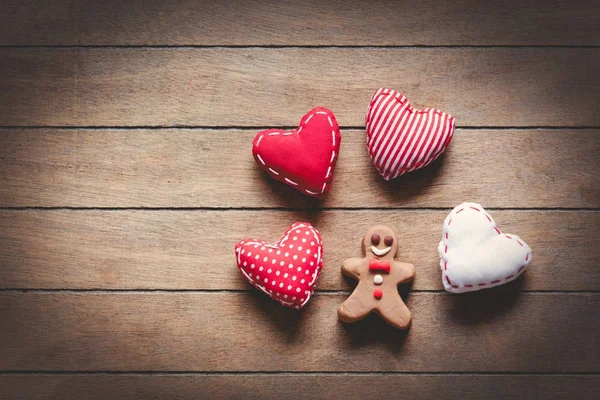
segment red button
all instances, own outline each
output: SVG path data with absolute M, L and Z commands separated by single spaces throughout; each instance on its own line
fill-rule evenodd
M 383 294 L 382 290 L 380 289 L 375 289 L 373 293 L 374 297 L 377 299 L 381 299 Z

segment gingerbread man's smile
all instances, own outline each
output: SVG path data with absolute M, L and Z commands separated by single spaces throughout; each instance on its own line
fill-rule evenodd
M 371 250 L 375 255 L 379 256 L 383 256 L 385 255 L 391 250 L 391 246 L 383 249 L 380 249 L 374 246 L 371 246 Z

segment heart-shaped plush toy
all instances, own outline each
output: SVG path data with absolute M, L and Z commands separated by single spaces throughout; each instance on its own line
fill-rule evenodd
M 442 279 L 445 289 L 450 292 L 459 293 L 484 289 L 504 284 L 515 279 L 525 271 L 532 260 L 531 248 L 518 236 L 510 234 L 504 234 L 499 230 L 491 216 L 479 204 L 466 202 L 453 209 L 444 221 L 442 240 L 439 244 L 438 249 L 441 261 Z
M 430 107 L 422 110 L 414 110 L 406 97 L 393 90 L 381 88 L 375 93 L 371 99 L 366 117 L 367 144 L 370 157 L 381 176 L 386 180 L 393 179 L 407 172 L 413 171 L 428 165 L 440 156 L 450 143 L 455 127 L 455 119 L 451 115 Z
M 254 286 L 285 306 L 300 309 L 307 303 L 313 292 L 322 267 L 323 248 L 321 236 L 317 230 L 308 223 L 298 222 L 285 232 L 280 240 L 272 244 L 268 244 L 263 241 L 253 239 L 240 241 L 235 247 L 238 267 L 244 277 Z
M 277 129 L 270 129 L 258 133 L 253 141 L 253 155 L 258 164 L 273 178 L 291 186 L 303 193 L 318 198 L 322 197 L 330 188 L 339 151 L 341 136 L 338 124 L 333 113 L 324 107 L 316 107 L 302 118 L 299 126 L 296 130 L 289 132 Z

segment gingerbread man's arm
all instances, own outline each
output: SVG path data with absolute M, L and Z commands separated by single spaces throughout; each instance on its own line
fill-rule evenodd
M 342 268 L 342 273 L 347 276 L 358 280 L 360 277 L 361 268 L 365 263 L 364 259 L 358 258 L 349 258 L 343 261 Z
M 416 267 L 412 264 L 401 262 L 395 261 L 392 270 L 395 271 L 394 277 L 398 284 L 412 281 L 416 275 Z

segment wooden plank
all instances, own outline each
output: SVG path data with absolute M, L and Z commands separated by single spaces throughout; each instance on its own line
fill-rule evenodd
M 599 130 L 458 130 L 445 155 L 429 167 L 387 183 L 379 176 L 367 155 L 364 131 L 343 131 L 342 145 L 331 192 L 323 203 L 301 195 L 295 190 L 271 179 L 259 169 L 251 155 L 251 141 L 257 131 L 251 130 L 58 130 L 51 129 L 38 130 L 0 129 L 0 179 L 0 206 L 142 207 L 288 207 L 317 209 L 323 207 L 453 207 L 470 198 L 488 207 L 544 207 L 577 208 L 600 207 L 600 151 Z
M 597 398 L 600 382 L 599 376 L 563 375 L 556 376 L 540 375 L 364 375 L 357 374 L 329 375 L 298 374 L 289 375 L 251 374 L 235 375 L 59 375 L 0 375 L 0 385 L 8 398 L 44 399 L 48 398 L 79 399 L 84 395 L 87 400 L 122 399 L 143 398 L 149 400 L 202 398 L 213 399 L 280 399 L 284 398 L 305 399 L 331 399 L 335 398 L 352 399 L 380 398 L 384 399 L 402 397 L 418 400 L 435 398 L 442 394 L 444 398 L 476 399 L 541 398 L 549 400 L 571 397 L 582 400 Z
M 152 0 L 141 2 L 124 2 L 117 0 L 80 2 L 76 0 L 35 0 L 21 1 L 11 0 L 3 2 L 0 18 L 0 44 L 7 45 L 368 45 L 599 45 L 600 41 L 598 29 L 600 9 L 597 2 L 587 0 L 554 2 L 550 5 L 543 2 L 527 2 L 506 4 L 501 2 L 455 1 L 449 0 L 441 1 L 425 0 L 418 3 L 411 2 L 371 1 L 367 8 L 361 0 L 323 2 L 312 0 L 297 2 L 282 2 L 274 0 L 229 1 L 201 2 L 190 0 L 171 2 Z
M 412 293 L 406 301 L 413 314 L 413 324 L 408 332 L 398 331 L 374 315 L 354 325 L 344 325 L 338 321 L 336 310 L 347 295 L 318 293 L 302 312 L 285 308 L 260 293 L 84 293 L 0 293 L 0 352 L 0 370 L 77 371 L 353 371 L 452 372 L 466 371 L 505 372 L 600 372 L 597 361 L 595 336 L 599 328 L 600 294 L 529 294 L 492 290 L 457 296 L 435 293 Z
M 325 265 L 317 290 L 350 290 L 354 283 L 342 277 L 340 267 L 343 259 L 360 255 L 360 239 L 369 226 L 378 223 L 388 224 L 395 228 L 402 243 L 399 254 L 401 259 L 417 266 L 417 277 L 412 286 L 414 290 L 442 290 L 437 245 L 441 237 L 441 224 L 448 211 L 331 211 L 319 213 L 239 211 L 157 212 L 132 211 L 116 212 L 89 211 L 81 212 L 60 211 L 56 212 L 0 212 L 0 288 L 25 289 L 220 289 L 251 290 L 250 286 L 243 280 L 236 267 L 233 249 L 235 243 L 245 237 L 257 237 L 274 242 L 295 220 L 310 220 L 324 236 Z M 492 215 L 504 232 L 518 234 L 533 248 L 534 260 L 526 275 L 508 286 L 517 290 L 600 290 L 600 278 L 597 272 L 597 249 L 600 245 L 600 212 L 493 211 Z
M 450 48 L 442 49 L 306 48 L 268 49 L 262 48 L 92 49 L 32 49 L 4 48 L 0 55 L 0 126 L 167 126 L 182 125 L 205 126 L 295 126 L 303 115 L 317 105 L 326 106 L 336 113 L 341 126 L 362 126 L 370 97 L 381 86 L 395 88 L 404 92 L 416 107 L 433 106 L 455 115 L 458 126 L 600 126 L 600 115 L 594 106 L 600 87 L 596 72 L 600 66 L 600 52 L 593 48 Z

